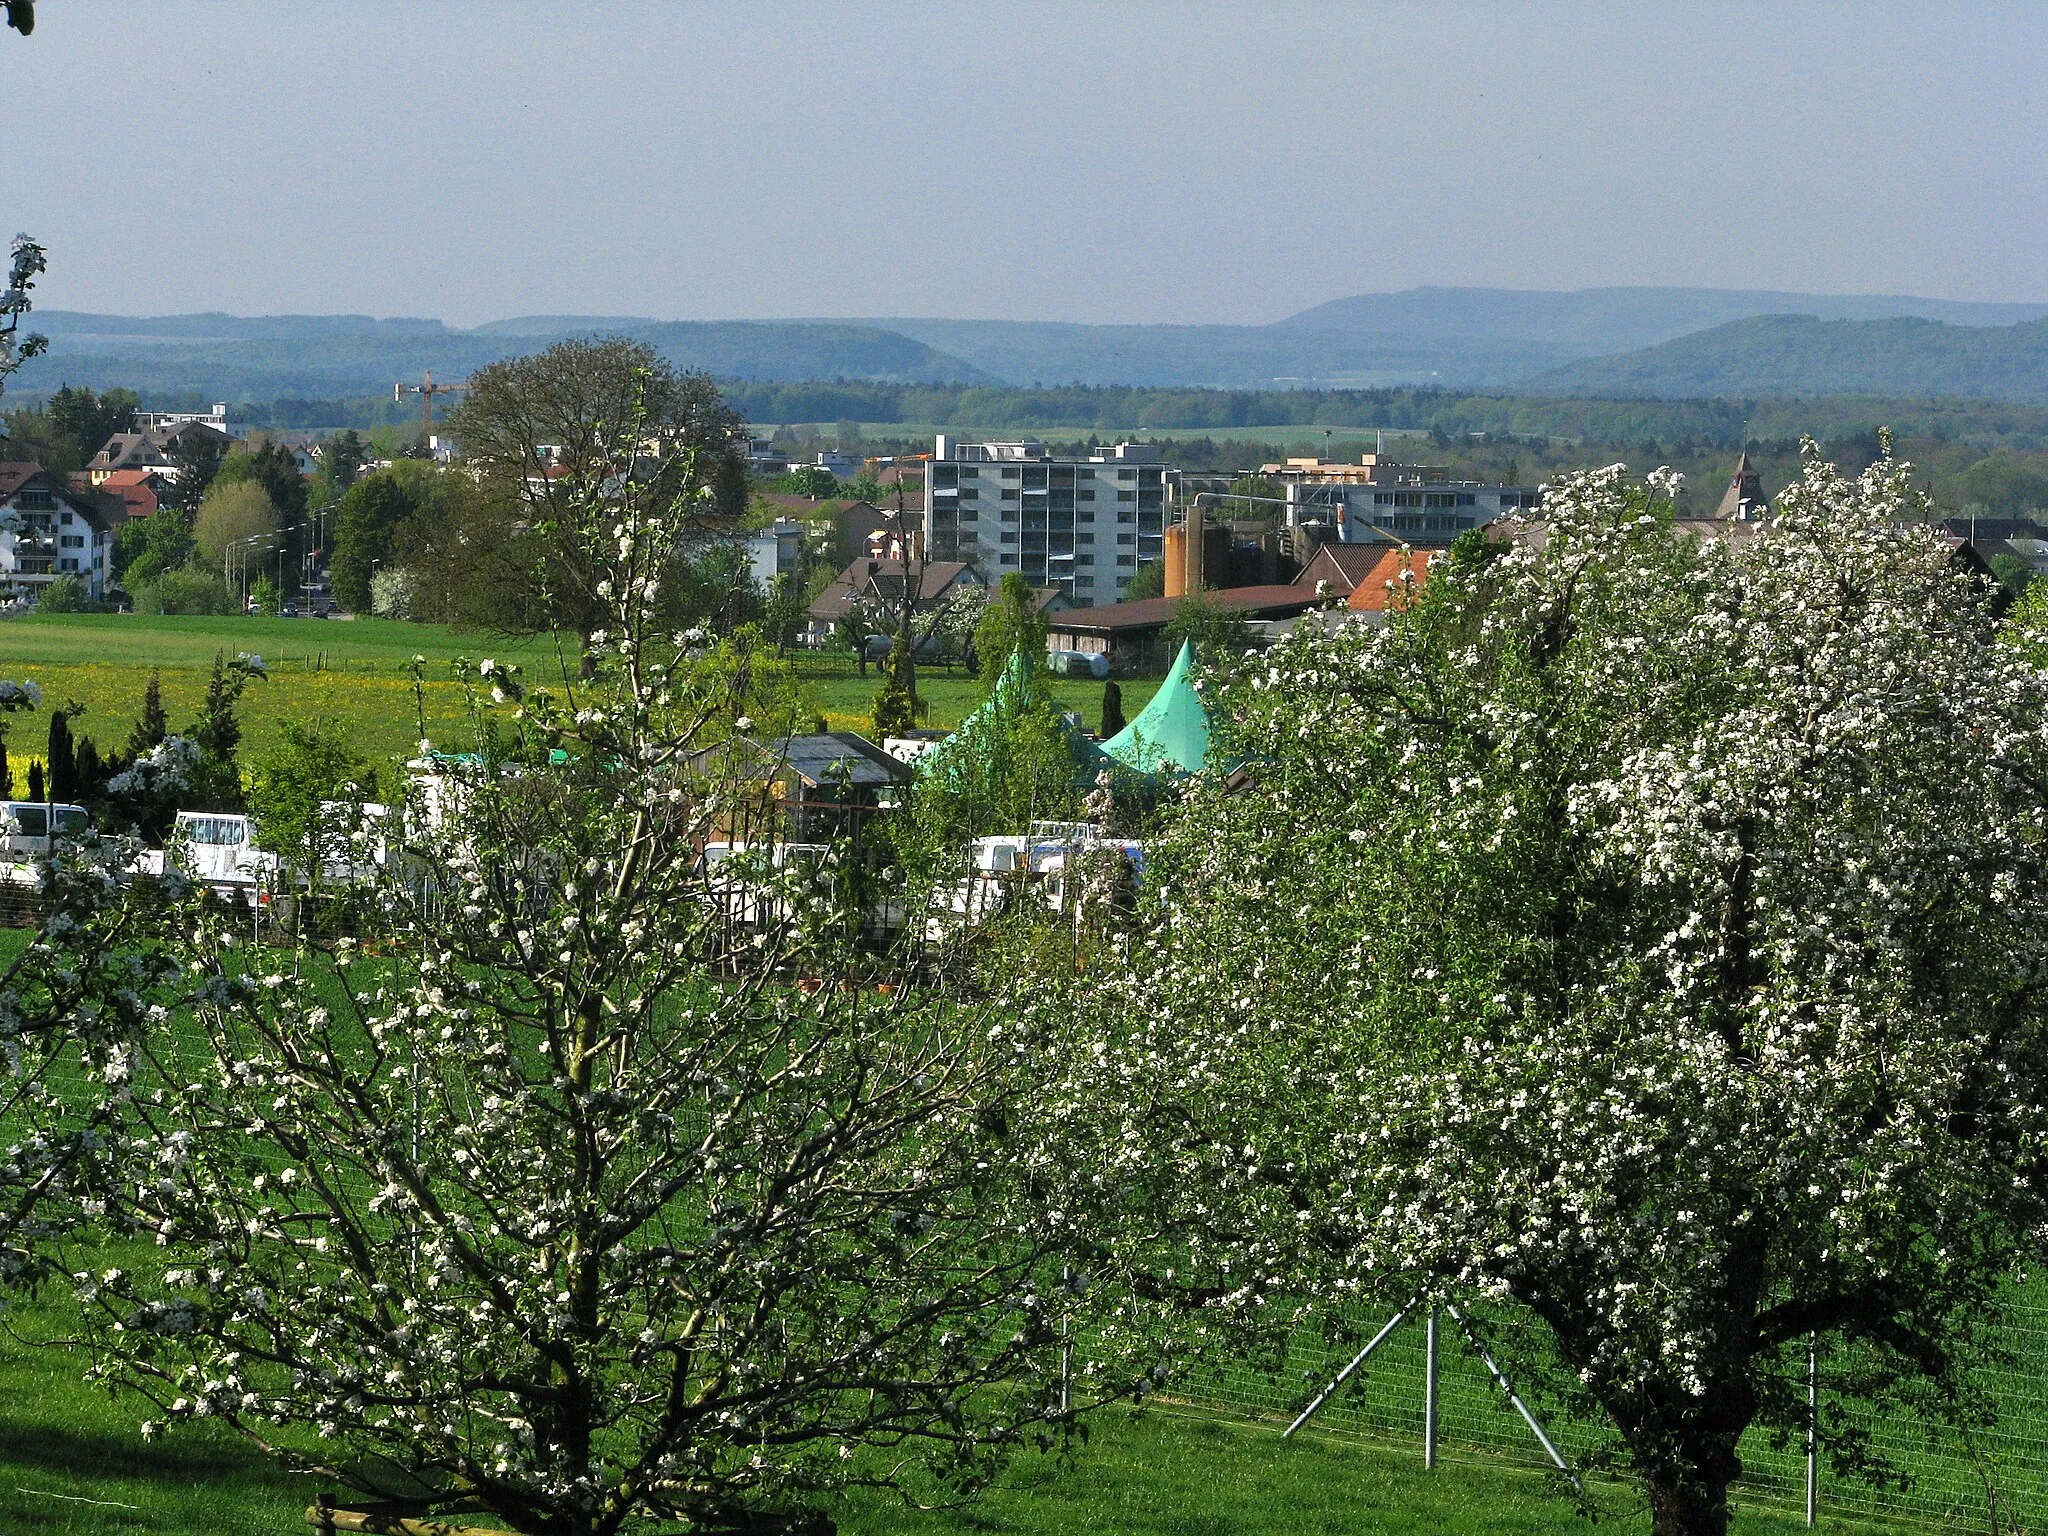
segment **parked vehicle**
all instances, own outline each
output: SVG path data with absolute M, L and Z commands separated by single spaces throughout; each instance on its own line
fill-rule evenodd
M 256 822 L 248 815 L 208 812 L 178 812 L 169 845 L 169 855 L 182 868 L 215 891 L 239 897 L 253 906 L 266 901 L 279 880 L 279 860 L 255 845 Z
M 50 855 L 56 840 L 88 830 L 91 819 L 82 807 L 68 803 L 52 804 L 26 801 L 0 801 L 0 859 L 10 863 L 25 864 Z

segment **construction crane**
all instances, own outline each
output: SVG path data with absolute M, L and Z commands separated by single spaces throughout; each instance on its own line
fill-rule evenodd
M 433 401 L 435 396 L 467 391 L 471 386 L 466 382 L 435 384 L 430 369 L 424 372 L 422 385 L 414 386 L 399 383 L 394 386 L 394 403 L 402 403 L 407 393 L 420 395 L 422 406 L 423 443 L 431 448 L 433 437 Z

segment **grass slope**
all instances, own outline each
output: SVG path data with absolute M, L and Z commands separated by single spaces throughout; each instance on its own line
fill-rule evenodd
M 216 653 L 244 651 L 262 655 L 271 668 L 270 681 L 251 685 L 242 708 L 245 754 L 265 750 L 283 719 L 331 718 L 349 726 L 360 751 L 383 771 L 414 753 L 420 730 L 409 666 L 414 654 L 426 657 L 424 699 L 427 736 L 441 744 L 459 744 L 467 739 L 466 697 L 451 672 L 458 659 L 517 658 L 535 678 L 558 675 L 556 649 L 550 640 L 511 641 L 434 626 L 373 619 L 338 621 L 114 615 L 32 615 L 0 622 L 0 678 L 34 680 L 44 689 L 46 707 L 76 700 L 87 708 L 74 727 L 105 749 L 119 747 L 134 727 L 151 669 L 160 669 L 164 702 L 174 730 L 188 726 L 200 705 Z M 880 678 L 872 667 L 863 679 L 848 658 L 799 654 L 792 661 L 809 699 L 831 728 L 864 731 Z M 919 682 L 933 726 L 956 726 L 983 694 L 975 679 L 958 671 L 924 669 Z M 1093 728 L 1099 723 L 1102 685 L 1088 680 L 1048 679 L 1053 695 Z M 8 747 L 21 779 L 26 759 L 43 755 L 46 711 L 15 721 Z M 1122 682 L 1125 716 L 1133 716 L 1158 687 L 1154 679 Z

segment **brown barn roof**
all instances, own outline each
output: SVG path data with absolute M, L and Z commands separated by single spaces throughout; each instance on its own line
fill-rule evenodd
M 1184 598 L 1158 598 L 1066 611 L 1048 617 L 1051 630 L 1106 633 L 1166 626 L 1177 614 Z M 1319 601 L 1313 587 L 1290 584 L 1218 589 L 1201 593 L 1200 599 L 1222 609 L 1252 616 L 1282 616 L 1307 610 Z

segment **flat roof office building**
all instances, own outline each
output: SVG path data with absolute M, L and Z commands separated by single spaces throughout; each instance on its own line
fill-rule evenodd
M 1442 467 L 1397 463 L 1369 453 L 1354 465 L 1299 458 L 1262 466 L 1260 473 L 1284 483 L 1286 526 L 1318 528 L 1334 543 L 1448 544 L 1461 532 L 1488 524 L 1501 515 L 1538 507 L 1541 499 L 1539 489 L 1452 481 Z

